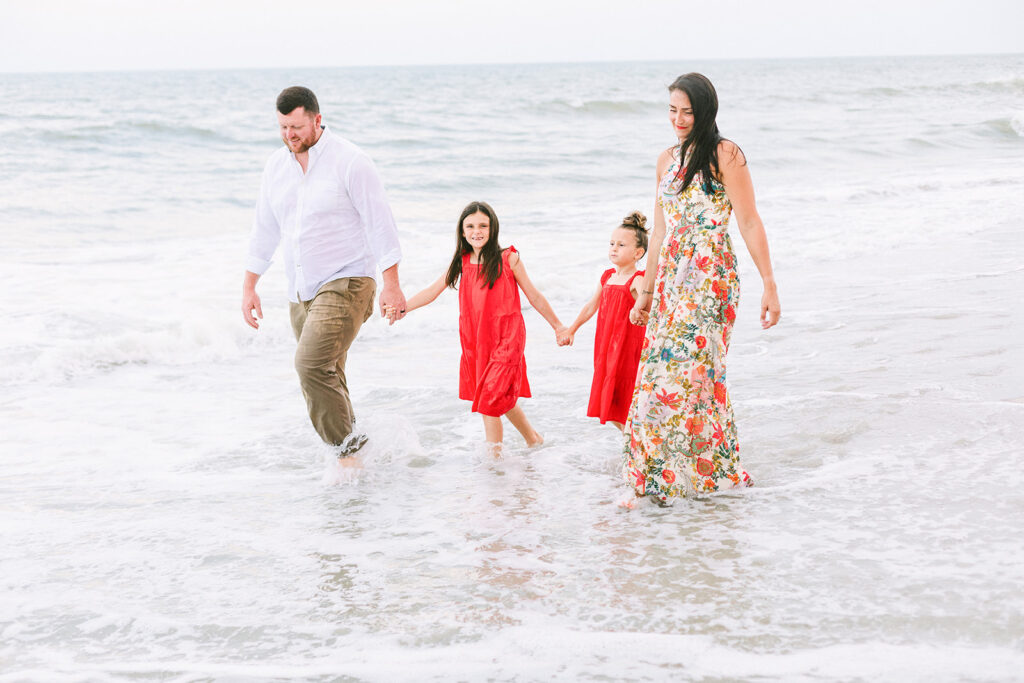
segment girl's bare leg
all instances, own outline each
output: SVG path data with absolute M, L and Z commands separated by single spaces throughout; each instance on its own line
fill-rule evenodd
M 614 421 L 607 421 L 615 427 L 621 432 L 625 431 L 624 430 L 624 425 L 621 423 Z
M 532 427 L 521 408 L 518 404 L 504 415 L 520 433 L 526 441 L 528 446 L 537 446 L 543 443 L 543 437 Z
M 500 418 L 486 415 L 482 415 L 485 432 L 485 438 L 488 447 L 492 454 L 497 457 L 501 455 L 501 451 L 503 438 L 503 426 Z

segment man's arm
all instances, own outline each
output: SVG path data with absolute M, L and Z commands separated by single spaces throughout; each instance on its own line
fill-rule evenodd
M 271 265 L 271 259 L 280 241 L 280 228 L 271 209 L 267 192 L 268 171 L 264 170 L 263 176 L 249 243 L 249 252 L 242 290 L 242 311 L 245 322 L 256 330 L 260 327 L 257 320 L 263 317 L 260 299 L 255 290 L 256 284 L 262 275 Z
M 379 299 L 380 314 L 384 317 L 386 305 L 392 307 L 400 320 L 405 314 L 406 301 L 399 282 L 398 267 L 401 255 L 397 229 L 383 186 L 375 167 L 367 155 L 358 154 L 349 168 L 346 179 L 347 190 L 354 206 L 360 215 L 367 240 L 376 261 L 382 272 L 382 287 Z

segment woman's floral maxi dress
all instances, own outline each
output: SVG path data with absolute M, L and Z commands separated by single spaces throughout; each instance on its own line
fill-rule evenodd
M 666 233 L 658 261 L 655 290 L 638 375 L 627 423 L 623 475 L 638 496 L 651 495 L 664 502 L 672 497 L 713 492 L 752 485 L 752 480 L 740 465 L 738 440 L 726 380 L 726 353 L 738 305 L 739 287 L 734 250 L 727 229 L 732 207 L 722 184 L 712 181 L 706 193 L 698 173 L 681 196 L 678 192 L 681 182 L 677 147 L 672 164 L 660 181 L 658 202 L 666 215 Z

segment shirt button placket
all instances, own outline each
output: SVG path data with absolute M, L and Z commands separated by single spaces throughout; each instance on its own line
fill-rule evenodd
M 294 230 L 296 238 L 293 242 L 295 270 L 295 282 L 297 298 L 301 301 L 304 300 L 301 292 L 306 289 L 304 276 L 302 271 L 301 254 L 300 244 L 302 227 L 302 219 L 306 187 L 305 177 L 302 177 L 299 182 L 298 193 L 298 200 L 296 210 Z

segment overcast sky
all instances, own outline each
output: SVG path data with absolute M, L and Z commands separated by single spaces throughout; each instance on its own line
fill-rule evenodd
M 328 66 L 511 62 L 701 59 L 1024 52 L 1024 3 L 1020 0 L 837 0 L 589 0 L 15 0 L 0 0 L 0 72 Z

